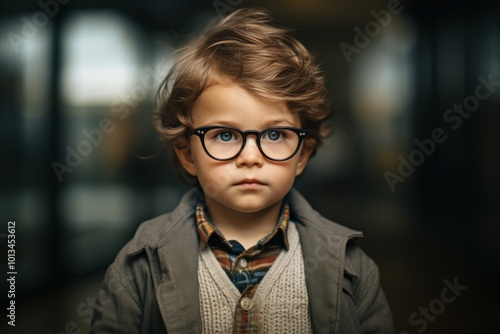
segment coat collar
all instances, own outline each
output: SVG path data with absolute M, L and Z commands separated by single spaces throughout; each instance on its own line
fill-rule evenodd
M 158 224 L 158 228 L 149 228 L 141 238 L 134 238 L 130 245 L 127 254 L 132 256 L 146 250 L 151 267 L 158 267 L 158 286 L 156 292 L 157 299 L 167 332 L 178 333 L 202 332 L 198 279 L 199 238 L 195 223 L 195 205 L 201 195 L 198 189 L 193 189 L 184 196 L 176 209 L 168 216 L 160 216 L 149 224 Z M 352 230 L 327 220 L 313 210 L 307 202 L 296 190 L 292 189 L 288 197 L 291 209 L 291 220 L 295 222 L 299 233 L 304 259 L 306 282 L 311 310 L 312 321 L 315 333 L 320 333 L 339 326 L 339 307 L 344 269 L 356 277 L 356 272 L 350 263 L 345 263 L 345 251 L 348 240 L 362 236 L 361 232 Z

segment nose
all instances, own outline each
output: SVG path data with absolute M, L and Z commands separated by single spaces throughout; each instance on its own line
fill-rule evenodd
M 255 136 L 248 136 L 245 145 L 236 160 L 237 166 L 262 166 L 263 162 L 264 162 L 264 158 L 258 147 L 257 142 Z

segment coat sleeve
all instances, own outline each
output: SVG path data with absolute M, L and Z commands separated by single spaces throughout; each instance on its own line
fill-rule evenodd
M 357 274 L 353 281 L 353 295 L 356 312 L 359 323 L 360 333 L 372 333 L 383 334 L 394 333 L 392 315 L 385 296 L 380 284 L 378 267 L 373 260 L 364 253 L 358 246 L 354 244 L 347 248 L 348 254 L 354 261 Z
M 134 281 L 134 275 L 129 271 L 125 265 L 120 265 L 119 256 L 115 262 L 108 268 L 101 288 L 97 294 L 94 306 L 91 327 L 91 333 L 101 334 L 102 333 L 140 333 L 142 325 L 143 312 L 140 301 Z M 122 258 L 122 263 L 127 259 Z

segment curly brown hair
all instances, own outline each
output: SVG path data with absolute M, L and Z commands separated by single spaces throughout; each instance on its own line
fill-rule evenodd
M 182 148 L 186 146 L 186 132 L 192 129 L 191 109 L 205 88 L 217 84 L 221 77 L 227 78 L 259 97 L 274 102 L 285 102 L 289 110 L 299 114 L 302 128 L 311 130 L 313 154 L 329 134 L 329 128 L 324 123 L 332 114 L 325 87 L 322 73 L 314 61 L 313 57 L 299 41 L 290 35 L 288 29 L 276 26 L 267 11 L 253 8 L 236 10 L 209 28 L 197 38 L 192 40 L 176 51 L 174 64 L 160 86 L 157 96 L 158 100 L 158 108 L 155 114 L 155 125 L 173 159 L 173 167 L 185 181 L 191 178 L 185 173 L 173 151 L 173 147 Z

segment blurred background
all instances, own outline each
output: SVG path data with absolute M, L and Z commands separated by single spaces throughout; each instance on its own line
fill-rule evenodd
M 257 6 L 268 8 L 281 23 L 294 29 L 294 34 L 315 54 L 327 78 L 327 85 L 336 113 L 331 122 L 335 133 L 318 153 L 296 184 L 316 209 L 329 218 L 366 234 L 360 245 L 379 264 L 383 286 L 392 309 L 397 333 L 492 333 L 498 326 L 500 289 L 498 285 L 500 258 L 500 154 L 500 5 L 498 1 L 388 1 L 274 0 L 159 1 L 21 0 L 0 3 L 0 131 L 1 149 L 0 198 L 2 278 L 2 308 L 7 307 L 7 222 L 16 220 L 16 328 L 9 326 L 4 314 L 0 326 L 1 333 L 88 333 L 93 300 L 106 268 L 142 221 L 173 209 L 187 188 L 170 169 L 165 154 L 146 160 L 138 157 L 155 155 L 163 148 L 151 123 L 156 87 L 171 65 L 171 52 L 209 22 L 238 8 Z M 452 303 L 440 303 L 445 280 L 467 286 Z M 427 318 L 421 311 L 430 308 Z

